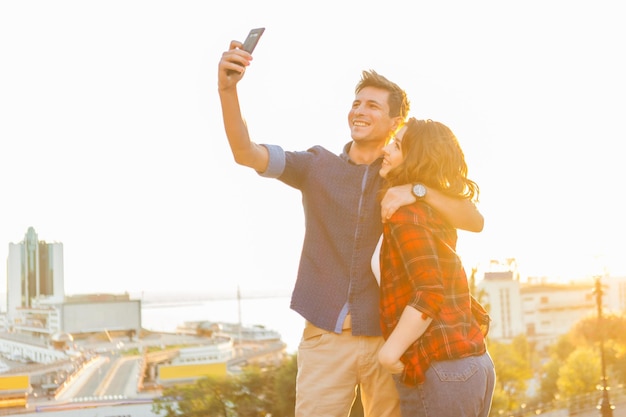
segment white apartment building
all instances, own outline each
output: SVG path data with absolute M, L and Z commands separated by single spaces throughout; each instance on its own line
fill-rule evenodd
M 514 337 L 525 333 L 529 341 L 537 343 L 538 348 L 554 343 L 560 335 L 567 333 L 577 322 L 588 316 L 597 317 L 597 299 L 594 293 L 595 281 L 592 279 L 564 284 L 549 283 L 544 281 L 536 283 L 532 282 L 521 283 L 515 271 L 502 271 L 498 272 L 485 272 L 483 280 L 478 283 L 478 288 L 483 294 L 482 301 L 488 309 L 492 320 L 489 337 L 500 342 L 511 342 Z M 618 313 L 626 311 L 626 277 L 617 277 L 603 276 L 601 282 L 603 287 L 602 306 L 604 313 Z
M 492 320 L 490 325 L 489 336 L 495 340 L 509 341 L 525 331 L 522 310 L 520 292 L 520 283 L 518 279 L 514 279 L 514 275 L 513 271 L 504 271 L 500 272 L 486 272 L 483 279 L 478 285 L 479 289 L 485 294 L 485 298 L 480 300 L 488 310 Z
M 596 317 L 597 306 L 595 297 L 593 293 L 593 283 L 574 283 L 570 284 L 526 284 L 521 287 L 520 295 L 522 302 L 522 315 L 524 323 L 525 333 L 529 341 L 535 341 L 539 348 L 555 342 L 559 336 L 569 331 L 572 326 L 584 318 L 589 316 Z M 606 305 L 606 298 L 603 298 L 603 304 Z

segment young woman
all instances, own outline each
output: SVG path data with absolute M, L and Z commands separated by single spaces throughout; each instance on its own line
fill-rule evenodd
M 380 305 L 382 330 L 385 342 L 379 353 L 379 362 L 393 374 L 400 397 L 402 417 L 424 416 L 451 417 L 488 417 L 495 384 L 494 365 L 487 351 L 484 338 L 488 329 L 489 317 L 480 304 L 471 296 L 464 268 L 456 252 L 457 233 L 436 210 L 422 201 L 427 190 L 434 189 L 453 197 L 478 200 L 479 186 L 467 177 L 467 167 L 463 153 L 455 136 L 448 127 L 436 121 L 411 118 L 397 134 L 395 140 L 385 147 L 383 164 L 379 172 L 386 181 L 386 187 L 413 182 L 417 203 L 402 207 L 385 223 L 379 255 L 375 253 L 372 263 L 375 273 L 380 271 Z

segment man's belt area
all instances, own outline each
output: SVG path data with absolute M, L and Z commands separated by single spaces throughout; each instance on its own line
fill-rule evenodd
M 314 325 L 307 320 L 305 324 L 303 335 L 303 339 L 306 340 L 323 334 L 330 333 L 330 331 L 320 328 Z M 349 330 L 352 328 L 351 321 L 351 316 L 352 315 L 348 314 L 345 319 L 342 328 L 343 331 Z

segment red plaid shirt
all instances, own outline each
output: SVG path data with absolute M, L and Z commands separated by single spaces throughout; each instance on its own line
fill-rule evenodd
M 383 242 L 380 255 L 381 267 L 380 306 L 383 337 L 387 339 L 397 324 L 406 305 L 412 306 L 433 320 L 425 333 L 410 346 L 400 359 L 404 363 L 403 380 L 408 386 L 424 382 L 424 374 L 432 362 L 483 354 L 486 350 L 484 339 L 488 328 L 489 318 L 482 306 L 470 295 L 466 274 L 456 251 L 457 231 L 446 223 L 440 214 L 423 202 L 401 208 L 384 225 Z

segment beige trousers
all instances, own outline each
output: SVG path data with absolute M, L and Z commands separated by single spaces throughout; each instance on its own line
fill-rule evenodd
M 355 398 L 357 385 L 360 386 L 362 403 L 365 417 L 400 417 L 399 399 L 395 385 L 390 373 L 379 364 L 377 354 L 385 340 L 381 337 L 352 336 L 349 319 L 346 320 L 342 334 L 325 331 L 307 322 L 298 350 L 298 366 L 295 417 L 348 417 Z

